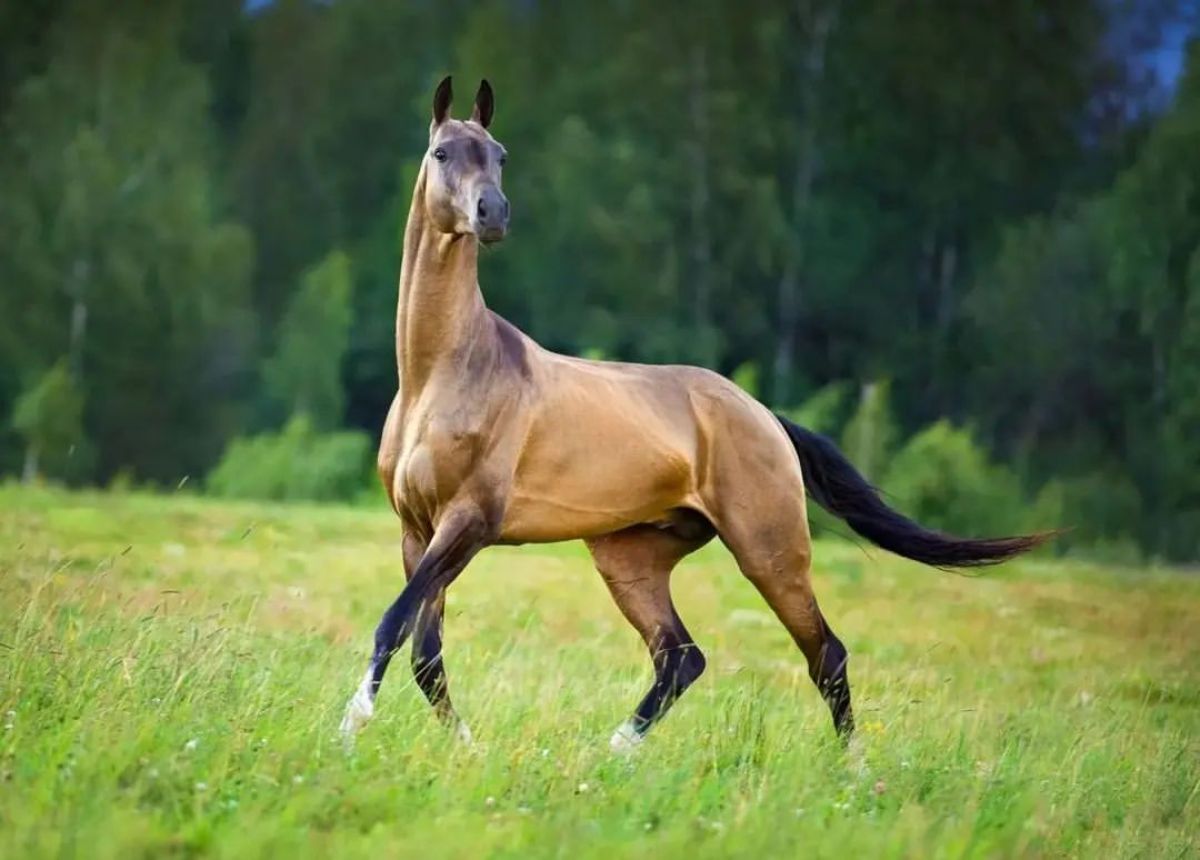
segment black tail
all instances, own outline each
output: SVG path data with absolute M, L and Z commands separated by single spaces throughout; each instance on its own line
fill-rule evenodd
M 777 415 L 794 446 L 800 459 L 805 487 L 809 495 L 822 507 L 848 524 L 855 532 L 884 549 L 911 559 L 942 568 L 971 567 L 1000 563 L 1036 547 L 1054 534 L 1048 533 L 997 538 L 969 539 L 958 538 L 927 529 L 888 507 L 875 490 L 828 438 L 805 429 Z

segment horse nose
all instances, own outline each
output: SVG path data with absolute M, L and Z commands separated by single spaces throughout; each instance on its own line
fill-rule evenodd
M 508 199 L 497 189 L 492 187 L 484 190 L 480 195 L 477 205 L 477 216 L 481 227 L 492 229 L 502 229 L 506 226 L 510 209 Z

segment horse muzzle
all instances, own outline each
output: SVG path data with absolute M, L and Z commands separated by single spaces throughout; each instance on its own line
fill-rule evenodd
M 509 201 L 498 188 L 491 186 L 482 190 L 477 201 L 473 224 L 474 231 L 481 241 L 489 244 L 502 240 L 507 232 L 510 209 Z

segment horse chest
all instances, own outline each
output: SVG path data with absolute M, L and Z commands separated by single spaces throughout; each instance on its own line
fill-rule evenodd
M 482 423 L 461 414 L 434 414 L 418 416 L 404 426 L 397 464 L 397 476 L 402 499 L 411 499 L 424 509 L 434 508 L 456 496 L 471 474 L 479 458 L 483 440 Z

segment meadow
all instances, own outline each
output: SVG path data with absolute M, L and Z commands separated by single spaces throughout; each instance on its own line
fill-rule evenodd
M 1030 558 L 973 578 L 927 569 L 831 536 L 816 545 L 815 579 L 824 610 L 849 649 L 860 733 L 853 751 L 838 744 L 798 651 L 723 549 L 714 544 L 686 561 L 675 575 L 676 604 L 709 658 L 709 670 L 633 757 L 614 757 L 606 742 L 650 682 L 649 661 L 578 545 L 489 549 L 460 578 L 448 600 L 446 650 L 452 696 L 477 738 L 465 747 L 435 722 L 402 661 L 394 664 L 374 721 L 349 751 L 335 733 L 345 700 L 360 677 L 375 622 L 402 585 L 398 526 L 390 512 L 365 508 L 216 502 L 198 496 L 70 492 L 6 486 L 0 496 L 0 857 L 276 856 L 391 857 L 981 857 L 1024 856 L 1187 857 L 1200 851 L 1200 579 L 1195 572 Z

